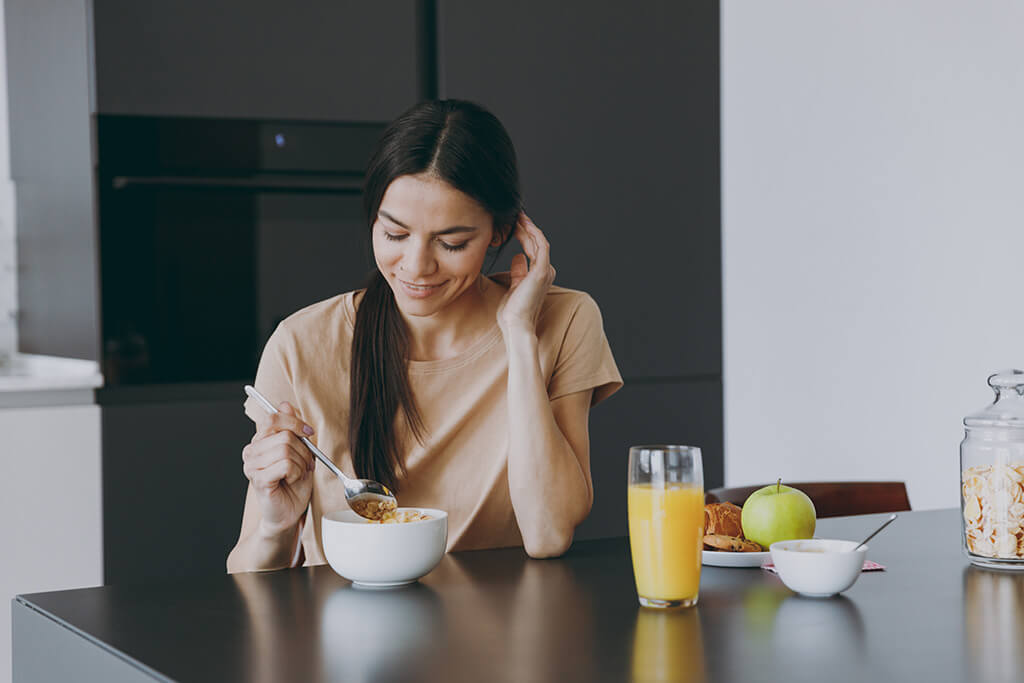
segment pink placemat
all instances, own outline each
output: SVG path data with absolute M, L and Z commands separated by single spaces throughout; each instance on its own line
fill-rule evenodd
M 865 560 L 861 571 L 874 571 L 885 570 L 884 566 L 878 563 L 869 560 Z M 765 562 L 761 568 L 777 575 L 777 571 L 773 563 L 769 562 Z

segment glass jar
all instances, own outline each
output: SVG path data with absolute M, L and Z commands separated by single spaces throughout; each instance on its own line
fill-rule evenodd
M 987 379 L 995 394 L 995 401 L 984 409 L 964 418 L 965 437 L 961 444 L 961 507 L 964 551 L 973 564 L 989 567 L 1024 570 L 1024 371 L 1014 369 L 996 373 Z

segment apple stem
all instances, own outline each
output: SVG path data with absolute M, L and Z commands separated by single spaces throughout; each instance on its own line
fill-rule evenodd
M 780 477 L 777 481 L 777 494 L 781 493 L 781 479 Z

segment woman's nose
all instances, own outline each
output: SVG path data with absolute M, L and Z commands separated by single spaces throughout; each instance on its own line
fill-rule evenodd
M 437 265 L 430 250 L 428 243 L 421 243 L 417 242 L 409 245 L 403 254 L 401 269 L 411 277 L 420 277 L 432 275 L 435 272 Z

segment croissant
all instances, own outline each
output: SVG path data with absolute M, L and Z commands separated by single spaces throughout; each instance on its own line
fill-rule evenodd
M 741 508 L 733 503 L 712 503 L 705 505 L 704 514 L 704 534 L 710 534 L 743 538 L 743 534 L 741 522 Z

